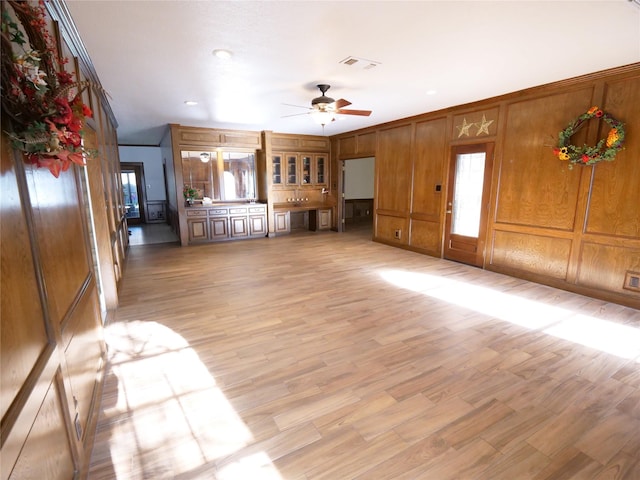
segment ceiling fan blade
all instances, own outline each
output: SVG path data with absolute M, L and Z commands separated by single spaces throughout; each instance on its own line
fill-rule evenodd
M 348 101 L 344 99 L 338 99 L 335 103 L 335 108 L 337 109 L 341 109 L 341 108 L 352 104 Z
M 282 105 L 294 107 L 299 108 L 308 109 L 306 110 L 310 110 L 313 109 L 307 106 L 293 105 L 295 104 L 282 103 Z
M 343 109 L 339 109 L 334 113 L 341 114 L 354 115 L 365 116 L 369 116 L 372 112 L 373 111 L 365 110 L 357 110 L 349 109 L 345 110 Z
M 308 115 L 312 113 L 310 112 L 303 112 L 305 113 L 301 113 L 286 115 L 279 117 L 281 118 L 285 118 L 290 117 L 304 115 Z

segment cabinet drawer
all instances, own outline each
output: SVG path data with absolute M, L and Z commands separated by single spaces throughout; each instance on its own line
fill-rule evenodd
M 246 214 L 247 212 L 246 206 L 241 208 L 230 208 L 229 211 L 230 214 Z
M 207 211 L 205 210 L 187 210 L 186 215 L 189 217 L 206 217 L 207 215 Z
M 265 207 L 263 206 L 259 207 L 249 207 L 249 212 L 252 213 L 264 213 L 265 211 Z
M 209 215 L 227 215 L 228 211 L 227 209 L 209 209 Z

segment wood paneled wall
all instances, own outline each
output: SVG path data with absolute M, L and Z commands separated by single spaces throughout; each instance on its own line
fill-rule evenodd
M 450 148 L 454 145 L 495 142 L 495 154 L 484 268 L 640 308 L 640 292 L 625 287 L 625 277 L 631 272 L 640 273 L 640 63 L 560 82 L 336 136 L 332 139 L 336 145 L 334 162 L 357 157 L 359 145 L 374 145 L 372 154 L 376 159 L 375 240 L 435 256 L 442 256 Z M 626 124 L 625 149 L 617 155 L 615 161 L 571 169 L 552 154 L 560 130 L 594 104 Z M 595 145 L 608 131 L 607 123 L 591 121 L 572 138 L 572 143 Z
M 13 150 L 6 133 L 12 126 L 2 117 L 0 180 L 2 192 L 0 238 L 1 273 L 0 348 L 1 401 L 0 406 L 1 456 L 0 479 L 68 479 L 82 476 L 87 467 L 95 429 L 95 405 L 99 397 L 105 354 L 102 325 L 117 305 L 117 286 L 127 240 L 114 118 L 102 94 L 87 93 L 84 100 L 93 109 L 94 117 L 85 128 L 85 145 L 99 153 L 88 161 L 87 170 L 74 166 L 56 178 L 47 170 L 24 164 L 21 153 Z M 66 68 L 78 78 L 99 83 L 89 64 L 84 63 L 80 45 L 65 28 L 70 20 L 62 3 L 47 2 L 49 18 L 48 29 L 62 40 L 61 50 L 70 61 Z

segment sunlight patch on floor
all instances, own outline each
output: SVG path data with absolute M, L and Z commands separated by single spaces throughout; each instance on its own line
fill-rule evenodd
M 283 480 L 277 469 L 275 468 L 267 454 L 263 451 L 255 454 L 245 457 L 238 461 L 225 466 L 220 469 L 217 476 L 217 480 L 245 480 L 249 479 L 264 480 Z
M 133 322 L 113 323 L 106 330 L 112 372 L 117 377 L 118 391 L 113 403 L 104 406 L 104 415 L 111 419 L 111 455 L 118 479 L 143 478 L 170 478 L 205 468 L 208 473 L 216 472 L 216 478 L 231 480 L 246 478 L 261 480 L 281 479 L 265 452 L 254 453 L 217 471 L 215 463 L 252 443 L 255 439 L 215 381 L 213 376 L 184 338 L 158 322 Z
M 540 330 L 557 337 L 627 359 L 637 359 L 640 363 L 640 329 L 574 312 L 568 309 L 498 291 L 485 287 L 433 275 L 399 270 L 382 270 L 378 273 L 386 281 L 398 287 L 424 294 L 443 301 L 533 330 Z

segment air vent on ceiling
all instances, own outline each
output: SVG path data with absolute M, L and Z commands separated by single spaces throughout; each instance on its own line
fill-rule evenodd
M 349 66 L 357 68 L 363 70 L 368 70 L 372 69 L 381 64 L 381 62 L 374 61 L 356 57 L 350 56 L 338 62 L 340 63 Z

